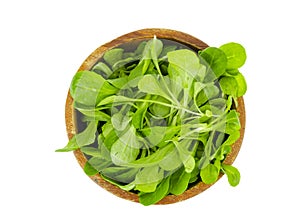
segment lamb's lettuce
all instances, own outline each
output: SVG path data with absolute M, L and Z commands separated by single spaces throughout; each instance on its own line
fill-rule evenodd
M 245 63 L 246 57 L 245 49 L 238 43 L 230 43 L 223 45 L 219 48 L 209 47 L 197 53 L 189 48 L 182 46 L 166 44 L 164 40 L 154 38 L 150 40 L 141 42 L 135 49 L 118 47 L 107 51 L 99 62 L 90 71 L 79 71 L 73 78 L 70 88 L 71 95 L 74 100 L 74 108 L 81 113 L 76 121 L 85 125 L 84 130 L 74 135 L 65 147 L 56 151 L 62 152 L 80 150 L 87 158 L 87 162 L 84 168 L 85 173 L 90 176 L 100 174 L 102 178 L 124 190 L 138 193 L 141 204 L 148 205 L 156 203 L 169 194 L 178 195 L 183 194 L 194 182 L 203 182 L 209 184 L 215 183 L 222 173 L 226 174 L 230 185 L 235 186 L 240 182 L 240 172 L 233 166 L 224 164 L 224 159 L 231 150 L 231 146 L 239 139 L 241 126 L 239 119 L 239 114 L 233 107 L 233 101 L 246 93 L 247 87 L 245 79 L 238 69 Z

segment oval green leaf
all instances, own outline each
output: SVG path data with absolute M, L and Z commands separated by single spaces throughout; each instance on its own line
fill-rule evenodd
M 161 183 L 158 186 L 154 192 L 150 193 L 141 193 L 139 196 L 139 202 L 144 205 L 146 206 L 151 205 L 156 203 L 162 199 L 168 194 L 169 190 L 170 176 L 166 177 L 168 178 L 163 179 Z
M 224 94 L 230 95 L 234 97 L 237 97 L 238 93 L 238 84 L 235 78 L 233 77 L 225 76 L 220 79 L 219 83 Z
M 231 165 L 222 164 L 222 167 L 224 171 L 227 176 L 229 184 L 233 187 L 238 185 L 240 181 L 240 174 L 238 170 L 238 169 Z
M 95 175 L 99 172 L 88 162 L 86 162 L 84 168 L 84 172 L 87 174 L 85 175 L 91 176 Z
M 219 171 L 217 167 L 216 166 L 212 164 L 208 164 L 207 166 L 200 170 L 200 176 L 202 180 L 205 184 L 211 184 L 217 181 L 219 175 Z
M 241 97 L 242 96 L 246 93 L 247 89 L 247 85 L 246 81 L 244 77 L 241 73 L 238 73 L 238 74 L 234 76 L 234 77 L 236 81 L 238 86 L 237 93 L 237 97 Z
M 244 64 L 246 60 L 246 53 L 245 48 L 241 45 L 237 43 L 232 42 L 223 45 L 219 48 L 226 54 L 227 58 L 227 69 L 235 69 L 239 68 L 244 65 Z
M 221 50 L 215 47 L 209 47 L 207 48 L 201 52 L 200 56 L 206 61 L 206 65 L 211 69 L 216 77 L 218 77 L 222 75 L 225 71 L 227 66 L 227 58 L 225 53 Z

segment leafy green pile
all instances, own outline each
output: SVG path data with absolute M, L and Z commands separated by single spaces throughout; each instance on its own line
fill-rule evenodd
M 237 104 L 236 99 L 245 94 L 247 87 L 243 76 L 238 69 L 245 63 L 246 57 L 245 49 L 238 43 L 228 43 L 219 48 L 209 47 L 196 53 L 187 47 L 155 38 L 142 42 L 130 52 L 121 47 L 108 50 L 95 66 L 89 71 L 79 71 L 73 78 L 70 89 L 71 96 L 74 100 L 74 107 L 78 113 L 77 121 L 81 128 L 63 149 L 56 150 L 60 152 L 71 151 L 79 149 L 85 154 L 88 160 L 84 168 L 85 173 L 90 176 L 100 173 L 102 178 L 124 190 L 133 192 L 138 194 L 140 202 L 144 205 L 154 204 L 169 194 L 179 195 L 196 183 L 201 182 L 212 185 L 218 178 L 220 173 L 226 173 L 230 185 L 234 186 L 238 185 L 240 178 L 239 171 L 234 167 L 223 163 L 226 156 L 231 150 L 231 146 L 240 136 L 240 128 L 239 115 L 235 108 Z

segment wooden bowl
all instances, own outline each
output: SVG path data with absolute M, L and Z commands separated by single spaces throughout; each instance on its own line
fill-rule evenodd
M 83 62 L 78 71 L 83 70 L 90 70 L 93 66 L 103 55 L 106 51 L 126 43 L 139 40 L 150 39 L 155 35 L 160 39 L 166 39 L 179 42 L 197 50 L 204 49 L 209 46 L 202 41 L 188 34 L 178 31 L 166 29 L 144 29 L 132 32 L 119 37 L 99 47 Z M 240 137 L 232 146 L 232 152 L 228 154 L 224 162 L 231 165 L 236 158 L 241 147 L 245 128 L 245 110 L 243 97 L 239 97 L 237 111 L 241 115 L 239 116 L 241 124 Z M 117 196 L 134 202 L 139 202 L 138 195 L 134 193 L 125 191 L 114 185 L 102 179 L 100 175 L 98 174 L 94 176 L 90 176 L 91 179 L 103 188 Z M 182 194 L 178 196 L 172 195 L 167 196 L 156 204 L 170 204 L 185 200 L 199 194 L 214 184 L 208 185 L 200 182 L 188 189 Z M 68 91 L 65 109 L 65 116 L 67 133 L 70 140 L 76 132 L 75 113 L 73 106 L 73 100 Z M 87 160 L 83 153 L 79 150 L 74 151 L 75 156 L 81 167 L 83 168 Z M 220 174 L 219 179 L 224 175 Z

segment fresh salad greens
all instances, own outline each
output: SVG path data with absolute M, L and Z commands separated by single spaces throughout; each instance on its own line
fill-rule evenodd
M 60 152 L 79 150 L 85 154 L 87 161 L 84 170 L 87 175 L 91 176 L 99 173 L 102 178 L 124 190 L 138 194 L 140 202 L 144 205 L 155 204 L 169 194 L 179 195 L 200 181 L 210 185 L 216 181 L 221 173 L 226 174 L 230 185 L 235 186 L 239 184 L 240 178 L 240 172 L 234 167 L 223 163 L 226 156 L 231 150 L 231 146 L 240 136 L 240 127 L 239 114 L 236 110 L 236 99 L 245 94 L 247 87 L 245 79 L 238 69 L 245 63 L 246 57 L 245 49 L 238 43 L 229 43 L 218 47 L 210 47 L 196 52 L 190 48 L 166 39 L 159 39 L 155 38 L 140 42 L 136 47 L 124 45 L 107 51 L 91 70 L 80 71 L 74 76 L 70 88 L 71 95 L 74 100 L 74 107 L 77 112 L 78 131 L 64 148 L 56 150 Z

